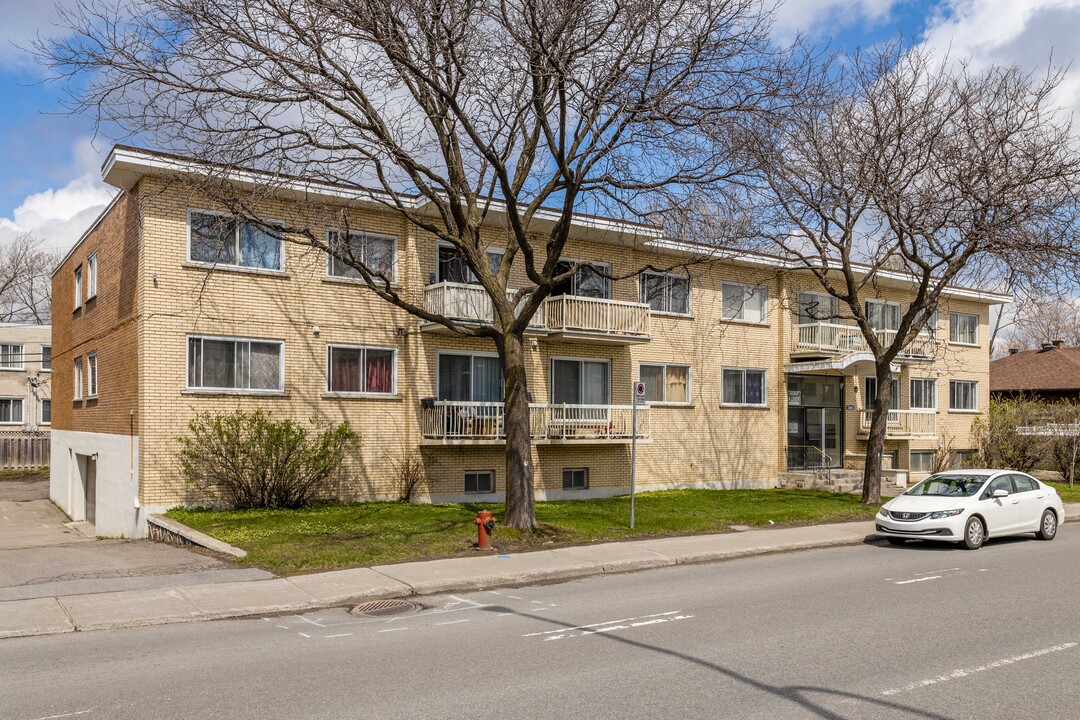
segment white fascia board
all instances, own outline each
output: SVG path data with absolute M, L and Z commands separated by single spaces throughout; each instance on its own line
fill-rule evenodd
M 809 271 L 801 261 L 743 251 L 729 251 L 719 248 L 710 248 L 665 238 L 660 240 L 648 243 L 648 247 L 680 253 L 709 257 L 747 266 L 794 271 Z M 943 289 L 942 296 L 972 300 L 992 305 L 1012 303 L 1013 299 L 1012 295 L 962 287 L 950 286 Z M 876 276 L 901 286 L 909 285 L 915 281 L 915 277 L 893 270 L 877 269 Z M 867 265 L 853 264 L 853 268 L 858 275 L 864 275 L 872 269 Z

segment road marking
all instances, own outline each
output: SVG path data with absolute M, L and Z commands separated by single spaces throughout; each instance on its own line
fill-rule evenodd
M 351 636 L 354 634 L 352 633 L 341 633 L 339 634 L 328 635 L 324 636 L 325 639 Z
M 921 577 L 917 578 L 903 581 L 897 581 L 893 584 L 901 585 L 939 579 L 943 576 L 937 575 L 933 576 Z
M 941 683 L 1013 664 L 1018 662 L 1043 656 L 1048 654 L 1071 649 L 1076 647 L 1079 643 L 1071 642 L 1061 644 L 1000 660 L 977 667 L 965 669 L 959 669 L 947 675 L 924 679 L 904 686 L 883 691 L 882 695 L 889 696 Z
M 382 633 L 389 632 L 393 632 L 398 631 L 407 630 L 410 628 L 404 627 L 395 627 L 397 628 L 392 628 L 380 630 L 378 632 Z
M 469 619 L 460 619 L 462 620 L 457 620 L 444 622 L 440 623 L 435 623 L 436 626 L 455 624 L 468 622 L 472 621 Z
M 522 598 L 518 596 L 508 595 L 506 597 L 517 600 L 521 600 Z
M 85 710 L 72 712 L 55 715 L 47 716 L 41 718 L 37 718 L 33 720 L 54 720 L 60 718 L 70 717 L 85 714 L 93 711 L 95 709 L 93 708 Z
M 674 616 L 658 618 L 652 620 L 626 624 L 605 625 L 597 628 L 574 633 L 566 633 L 546 636 L 543 640 L 548 641 L 573 638 L 628 629 L 638 627 L 688 619 L 696 617 L 692 615 L 674 615 Z
M 300 632 L 297 634 L 305 638 L 310 638 L 311 636 L 307 634 Z

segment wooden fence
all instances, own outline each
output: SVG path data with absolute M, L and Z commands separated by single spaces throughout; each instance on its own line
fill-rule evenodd
M 23 469 L 43 467 L 49 465 L 50 459 L 50 437 L 48 433 L 13 433 L 9 434 L 0 434 L 0 469 Z

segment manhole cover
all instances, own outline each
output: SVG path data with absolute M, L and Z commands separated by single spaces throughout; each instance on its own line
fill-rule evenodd
M 397 599 L 373 601 L 355 606 L 349 613 L 356 616 L 378 617 L 394 615 L 415 612 L 423 608 L 421 605 L 410 601 Z

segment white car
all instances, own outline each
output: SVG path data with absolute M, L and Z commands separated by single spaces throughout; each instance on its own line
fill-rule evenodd
M 1053 540 L 1064 517 L 1064 506 L 1056 490 L 1024 473 L 1005 470 L 960 470 L 931 475 L 899 496 L 885 503 L 875 518 L 877 533 L 893 544 L 900 544 L 909 539 L 961 542 L 969 549 L 978 549 L 987 538 L 1032 533 L 1042 540 Z

